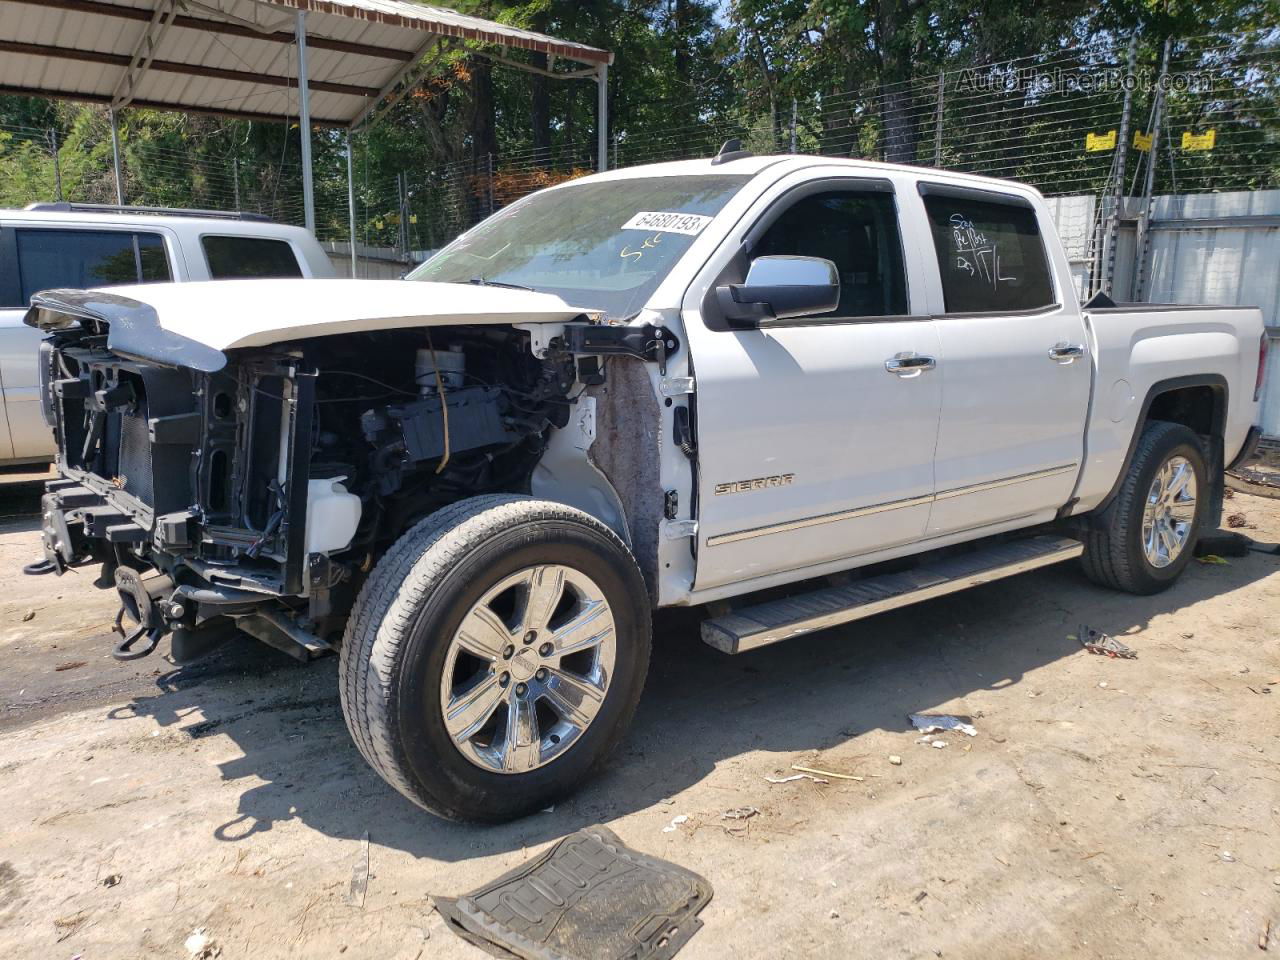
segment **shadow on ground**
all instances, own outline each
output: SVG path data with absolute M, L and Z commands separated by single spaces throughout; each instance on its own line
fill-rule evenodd
M 1082 621 L 1118 636 L 1146 626 L 1152 619 L 1262 578 L 1280 567 L 1275 557 L 1253 554 L 1226 567 L 1192 567 L 1176 588 L 1155 597 L 1133 597 L 1092 587 L 1071 564 L 1036 572 L 735 657 L 721 655 L 700 643 L 694 611 L 661 614 L 656 623 L 654 657 L 644 697 L 630 733 L 604 773 L 553 812 L 495 828 L 445 823 L 417 809 L 368 770 L 349 739 L 339 711 L 334 657 L 305 666 L 248 640 L 225 649 L 197 668 L 174 669 L 157 679 L 158 694 L 138 697 L 114 716 L 150 716 L 163 725 L 181 724 L 189 737 L 226 736 L 236 743 L 243 756 L 220 765 L 224 781 L 245 781 L 236 817 L 216 829 L 220 840 L 239 842 L 294 818 L 331 837 L 360 838 L 366 831 L 381 845 L 449 862 L 549 841 L 581 827 L 643 809 L 696 783 L 724 761 L 755 749 L 789 754 L 837 748 L 872 730 L 906 731 L 908 713 L 927 711 L 967 694 L 1027 683 L 1027 676 L 1048 663 L 1082 652 L 1068 637 Z

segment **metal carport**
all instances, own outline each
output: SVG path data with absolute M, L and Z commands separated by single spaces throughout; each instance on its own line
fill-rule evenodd
M 607 164 L 607 73 L 611 52 L 448 10 L 395 0 L 0 0 L 0 93 L 72 99 L 105 104 L 111 108 L 118 199 L 123 203 L 115 112 L 127 106 L 209 113 L 253 120 L 285 121 L 297 117 L 301 128 L 305 224 L 315 228 L 310 132 L 313 125 L 346 129 L 352 254 L 355 259 L 355 212 L 351 186 L 350 130 L 370 121 L 411 89 L 456 39 L 547 55 L 547 71 L 498 54 L 487 54 L 496 62 L 560 79 L 593 77 L 598 85 L 598 166 Z M 584 65 L 579 70 L 555 72 L 556 58 Z

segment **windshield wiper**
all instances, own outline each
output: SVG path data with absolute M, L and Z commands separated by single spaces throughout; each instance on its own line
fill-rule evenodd
M 488 286 L 520 290 L 532 292 L 536 292 L 535 288 L 528 286 L 500 281 L 490 280 L 482 276 L 478 276 L 464 281 L 450 281 L 456 283 L 466 283 L 479 286 Z

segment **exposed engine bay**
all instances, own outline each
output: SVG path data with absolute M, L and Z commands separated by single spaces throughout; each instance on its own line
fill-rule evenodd
M 43 345 L 47 414 L 58 435 L 60 480 L 50 483 L 43 503 L 46 562 L 58 570 L 90 562 L 103 563 L 101 585 L 115 584 L 122 597 L 117 658 L 145 656 L 165 633 L 172 632 L 175 660 L 197 655 L 218 639 L 218 628 L 243 630 L 296 656 L 314 652 L 339 632 L 363 577 L 392 542 L 417 520 L 456 500 L 489 492 L 524 492 L 554 430 L 567 424 L 581 384 L 603 375 L 596 357 L 576 358 L 557 340 L 535 357 L 528 332 L 505 325 L 379 330 L 293 341 L 271 347 L 227 350 L 227 364 L 213 373 L 128 359 L 108 350 L 105 328 L 84 321 L 57 333 Z

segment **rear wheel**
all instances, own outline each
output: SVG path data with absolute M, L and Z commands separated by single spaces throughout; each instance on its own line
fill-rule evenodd
M 350 619 L 341 654 L 342 697 L 348 728 L 366 760 L 393 786 L 423 808 L 453 819 L 501 821 L 540 809 L 569 791 L 593 771 L 620 739 L 633 714 L 644 681 L 650 646 L 649 608 L 643 580 L 628 550 L 610 530 L 583 512 L 560 504 L 517 497 L 481 497 L 454 505 L 428 517 L 393 546 L 364 585 Z
M 1153 421 L 1144 428 L 1122 486 L 1101 528 L 1088 531 L 1082 562 L 1086 573 L 1097 583 L 1138 594 L 1151 594 L 1169 588 L 1191 560 L 1207 507 L 1208 482 L 1204 451 L 1198 436 L 1184 425 Z

